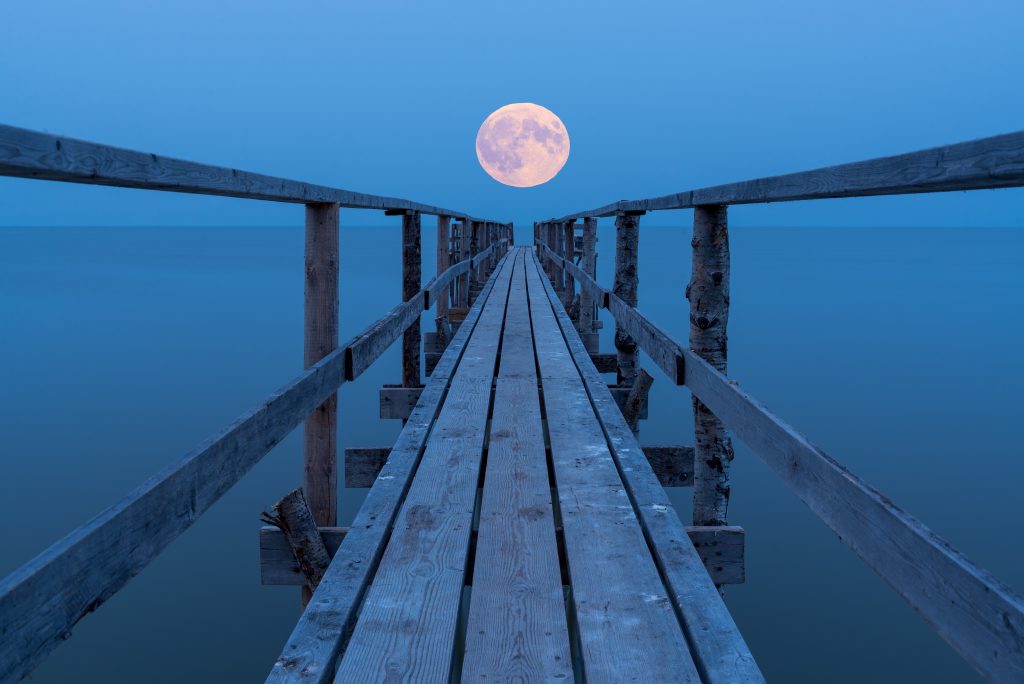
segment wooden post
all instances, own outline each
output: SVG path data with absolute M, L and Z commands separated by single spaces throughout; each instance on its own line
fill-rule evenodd
M 470 230 L 470 221 L 467 219 L 463 219 L 460 224 L 459 241 L 458 240 L 459 252 L 459 261 L 469 258 L 470 240 L 469 236 Z M 459 277 L 459 306 L 463 308 L 469 308 L 469 273 L 467 272 Z
M 338 344 L 339 292 L 339 205 L 335 204 L 306 204 L 304 326 L 304 367 L 309 368 L 335 349 Z M 309 415 L 305 422 L 303 437 L 304 468 L 303 485 L 305 496 L 317 524 L 323 526 L 337 526 L 337 398 L 335 393 Z
M 691 350 L 723 374 L 727 371 L 727 324 L 728 320 L 730 264 L 726 206 L 700 206 L 695 208 L 692 244 L 692 278 L 685 292 L 690 304 L 690 329 L 689 342 Z M 730 494 L 729 467 L 734 455 L 731 441 L 721 421 L 694 396 L 693 405 L 695 429 L 695 462 L 693 504 L 693 525 L 726 525 Z
M 588 353 L 595 354 L 599 352 L 599 338 L 595 330 L 596 306 L 592 296 L 586 288 L 582 288 L 580 293 L 581 303 L 578 324 L 578 330 Z M 596 266 L 597 218 L 588 217 L 584 219 L 583 230 L 583 250 L 581 262 L 582 270 L 592 278 L 596 280 Z
M 616 234 L 615 271 L 612 292 L 632 308 L 637 306 L 638 273 L 637 269 L 639 218 L 640 214 L 632 212 L 618 213 L 615 220 Z M 632 386 L 636 376 L 639 356 L 636 342 L 623 330 L 617 324 L 614 341 L 617 352 L 619 386 Z
M 407 301 L 419 295 L 422 287 L 421 268 L 421 218 L 419 212 L 408 212 L 402 215 L 402 291 L 403 301 Z M 403 332 L 402 359 L 402 387 L 420 387 L 420 357 L 421 335 L 420 319 L 418 318 Z
M 440 276 L 450 265 L 450 216 L 438 215 L 437 220 L 436 274 Z M 449 308 L 449 294 L 452 287 L 447 287 L 438 297 L 436 305 L 435 318 L 436 331 L 442 343 L 446 343 L 449 336 L 449 329 L 447 320 Z
M 567 262 L 572 263 L 575 255 L 574 234 L 574 221 L 570 220 L 563 224 L 563 256 Z M 567 311 L 571 311 L 575 295 L 575 285 L 574 280 L 568 268 L 563 268 L 563 280 L 565 293 L 564 298 L 564 305 Z M 578 312 L 575 318 L 578 319 Z

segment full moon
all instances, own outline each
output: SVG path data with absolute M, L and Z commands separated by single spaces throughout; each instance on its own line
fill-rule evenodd
M 492 178 L 506 185 L 517 187 L 532 187 L 545 183 L 557 175 L 567 161 L 570 147 L 568 134 L 560 119 L 553 113 L 540 105 L 529 103 L 516 103 L 504 106 L 489 115 L 479 129 L 476 140 L 477 157 L 482 167 Z

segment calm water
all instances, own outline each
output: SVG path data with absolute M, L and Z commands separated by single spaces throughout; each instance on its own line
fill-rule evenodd
M 1024 536 L 1016 532 L 1024 513 L 1024 449 L 1020 435 L 1024 324 L 1024 229 L 734 229 L 730 374 L 769 407 L 1012 587 L 1024 590 Z M 301 366 L 302 229 L 294 228 L 0 229 L 0 432 L 0 497 L 7 511 L 0 574 L 11 571 L 294 376 Z M 279 446 L 200 521 L 98 612 L 88 617 L 37 672 L 34 682 L 98 681 L 199 682 L 261 681 L 299 615 L 296 587 L 260 587 L 256 538 L 259 513 L 301 481 L 297 433 Z M 730 520 L 748 529 L 747 585 L 727 589 L 727 600 L 769 680 L 784 682 L 974 681 L 978 678 L 908 607 L 805 508 L 753 454 L 738 444 Z M 399 299 L 399 231 L 391 228 L 346 228 L 342 234 L 342 339 L 374 320 Z M 640 238 L 640 309 L 685 340 L 689 231 L 647 227 Z M 378 386 L 400 380 L 400 361 L 394 347 L 373 369 L 340 391 L 341 446 L 388 446 L 397 434 L 398 424 L 376 420 Z M 650 416 L 641 438 L 648 443 L 692 443 L 689 395 L 656 373 Z M 601 223 L 599 279 L 610 285 L 613 242 L 610 224 Z M 341 523 L 349 521 L 362 501 L 360 492 L 342 492 Z M 689 515 L 689 492 L 672 491 L 685 521 Z M 611 322 L 606 320 L 602 349 L 611 350 Z M 425 230 L 424 254 L 433 254 L 432 230 Z

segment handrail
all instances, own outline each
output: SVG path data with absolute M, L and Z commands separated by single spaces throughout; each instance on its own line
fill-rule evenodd
M 403 303 L 316 363 L 253 409 L 176 462 L 158 472 L 118 502 L 62 539 L 0 581 L 0 681 L 18 680 L 31 672 L 57 644 L 68 637 L 76 622 L 106 601 L 188 528 L 261 459 L 343 384 L 356 378 L 420 317 L 431 288 L 443 289 L 473 262 L 469 257 L 436 277 L 422 292 Z
M 661 331 L 642 314 L 603 288 L 578 267 L 572 274 L 582 286 L 605 296 L 594 297 L 598 304 L 608 309 L 624 329 L 675 383 L 680 379 L 736 436 L 746 443 L 827 526 L 917 611 L 961 656 L 983 675 L 995 681 L 1024 681 L 1024 600 L 1003 583 L 973 563 L 911 515 L 894 505 L 889 499 L 817 447 L 696 354 Z M 539 254 L 559 266 L 571 264 L 538 241 Z
M 686 191 L 658 197 L 635 200 L 622 200 L 594 209 L 566 215 L 550 222 L 563 222 L 589 217 L 603 217 L 625 212 L 643 212 L 691 208 L 706 205 L 727 205 L 850 197 L 858 197 L 1017 187 L 1024 186 L 1024 131 L 1011 133 L 908 153 L 833 166 Z
M 347 208 L 409 211 L 473 221 L 502 223 L 488 219 L 478 219 L 464 213 L 403 199 L 379 196 L 167 157 L 4 125 L 0 125 L 0 176 L 18 177 L 120 187 L 294 203 L 334 203 Z

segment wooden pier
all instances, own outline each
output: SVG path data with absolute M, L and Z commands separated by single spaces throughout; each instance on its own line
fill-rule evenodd
M 268 676 L 267 682 L 759 682 L 763 676 L 721 597 L 720 586 L 744 581 L 743 529 L 727 523 L 733 438 L 743 441 L 834 531 L 980 673 L 994 682 L 1024 682 L 1024 601 L 740 389 L 726 374 L 729 291 L 728 204 L 1024 186 L 1024 132 L 865 162 L 606 206 L 534 224 L 534 244 L 515 246 L 511 224 L 399 199 L 365 195 L 0 126 L 0 175 L 297 203 L 306 205 L 305 370 L 276 394 L 0 582 L 0 682 L 20 681 L 76 626 L 151 561 L 292 430 L 304 423 L 302 492 L 283 501 L 259 535 L 262 582 L 303 586 L 305 609 Z M 378 209 L 402 222 L 402 302 L 352 340 L 338 341 L 338 233 L 341 208 Z M 693 267 L 688 290 L 690 344 L 675 341 L 638 311 L 638 231 L 645 212 L 694 208 Z M 381 388 L 381 417 L 401 419 L 405 426 L 391 447 L 344 450 L 345 486 L 370 488 L 356 519 L 341 527 L 337 518 L 338 461 L 336 392 L 402 339 L 401 383 Z M 693 445 L 640 445 L 639 434 L 652 377 L 642 365 L 641 350 L 670 383 L 690 389 L 696 428 Z M 599 284 L 596 272 L 596 220 L 616 217 L 615 271 L 610 290 Z M 422 283 L 421 220 L 422 214 L 437 216 L 437 277 Z M 693 526 L 686 526 L 665 493 L 665 486 L 693 487 Z M 601 309 L 615 320 L 615 352 L 601 354 L 597 343 Z M 434 329 L 422 334 L 419 320 L 433 307 Z

